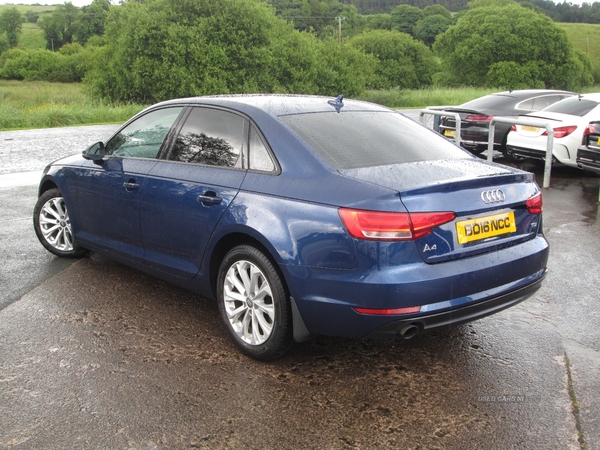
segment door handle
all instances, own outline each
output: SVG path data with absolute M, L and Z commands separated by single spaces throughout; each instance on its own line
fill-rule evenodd
M 136 181 L 135 179 L 131 179 L 124 183 L 123 182 L 123 186 L 127 191 L 131 191 L 136 190 L 140 188 L 140 186 Z
M 208 191 L 203 194 L 199 195 L 198 194 L 197 200 L 201 203 L 206 206 L 217 205 L 221 203 L 222 202 L 222 198 L 216 196 L 216 193 L 212 191 Z

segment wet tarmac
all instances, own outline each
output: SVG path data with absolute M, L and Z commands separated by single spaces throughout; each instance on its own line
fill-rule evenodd
M 600 449 L 600 312 L 598 196 L 599 179 L 565 167 L 553 169 L 551 189 L 544 190 L 544 228 L 552 247 L 547 280 L 536 295 L 522 304 L 485 319 L 408 340 L 379 341 L 320 338 L 297 346 L 282 359 L 265 365 L 238 354 L 221 325 L 215 303 L 93 254 L 75 262 L 54 258 L 37 243 L 30 221 L 36 190 L 32 176 L 8 174 L 41 169 L 46 163 L 5 165 L 4 133 L 0 133 L 0 204 L 6 213 L 0 220 L 1 257 L 0 328 L 0 448 L 14 449 L 107 449 L 269 448 L 278 449 L 319 448 L 510 449 Z M 78 150 L 104 137 L 89 136 L 89 144 L 63 130 L 62 144 L 70 141 Z M 521 166 L 541 176 L 542 166 L 528 163 Z M 110 129 L 91 132 L 110 134 Z

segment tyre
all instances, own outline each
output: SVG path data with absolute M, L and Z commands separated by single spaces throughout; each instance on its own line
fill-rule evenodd
M 63 257 L 81 257 L 86 251 L 77 244 L 74 238 L 71 226 L 69 215 L 62 195 L 59 189 L 50 189 L 42 194 L 35 205 L 33 218 L 35 231 L 38 238 L 44 247 L 53 254 Z
M 283 281 L 272 263 L 260 250 L 248 245 L 241 245 L 228 252 L 221 264 L 218 275 L 217 296 L 221 317 L 229 334 L 236 345 L 244 354 L 258 360 L 272 360 L 284 354 L 292 344 L 292 322 L 290 304 Z

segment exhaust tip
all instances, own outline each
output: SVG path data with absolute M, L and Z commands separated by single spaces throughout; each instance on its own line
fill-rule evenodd
M 417 335 L 420 331 L 420 327 L 416 324 L 410 324 L 401 329 L 399 333 L 402 338 L 407 340 L 412 338 Z

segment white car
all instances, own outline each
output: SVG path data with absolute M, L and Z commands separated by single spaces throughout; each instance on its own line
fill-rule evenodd
M 548 121 L 554 129 L 553 161 L 577 168 L 577 151 L 582 142 L 584 130 L 590 121 L 600 120 L 600 93 L 594 93 L 567 98 L 555 103 L 540 111 L 520 116 L 523 119 L 530 119 L 536 121 Z M 506 147 L 509 158 L 514 159 L 532 158 L 539 159 L 545 159 L 547 144 L 547 130 L 543 128 L 521 125 L 513 125 L 507 137 Z

